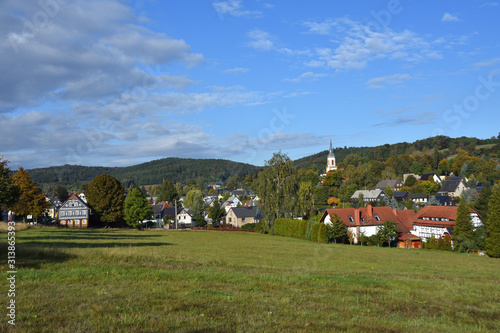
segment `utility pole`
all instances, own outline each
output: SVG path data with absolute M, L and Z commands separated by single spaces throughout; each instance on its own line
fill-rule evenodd
M 174 213 L 175 217 L 174 220 L 175 224 L 175 228 L 177 231 L 177 199 L 175 199 L 175 206 L 174 210 L 175 209 Z

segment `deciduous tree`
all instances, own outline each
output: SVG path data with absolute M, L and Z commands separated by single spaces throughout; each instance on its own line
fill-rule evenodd
M 37 185 L 37 183 L 33 182 L 28 172 L 21 167 L 19 167 L 18 171 L 13 174 L 14 183 L 19 190 L 19 197 L 17 201 L 13 206 L 13 210 L 17 215 L 21 215 L 25 221 L 27 215 L 33 215 L 34 220 L 36 220 L 40 217 L 42 217 L 45 210 L 49 205 L 43 193 Z
M 100 222 L 103 222 L 108 228 L 110 223 L 116 224 L 122 221 L 124 216 L 123 208 L 125 197 L 125 191 L 120 181 L 108 174 L 103 174 L 96 177 L 89 183 L 87 192 L 85 193 L 89 204 L 93 209 L 95 214 Z
M 385 221 L 383 225 L 377 228 L 378 230 L 377 234 L 383 245 L 384 242 L 388 243 L 389 247 L 390 247 L 391 240 L 396 237 L 397 237 L 398 233 L 397 225 L 393 222 L 395 221 L 393 221 L 389 220 Z
M 290 213 L 295 205 L 297 189 L 298 185 L 297 172 L 288 156 L 280 152 L 274 154 L 270 160 L 266 161 L 264 170 L 259 173 L 257 181 L 257 188 L 260 199 L 263 204 L 263 208 L 264 216 L 268 223 L 272 223 L 276 218 L 283 217 L 289 217 Z
M 202 191 L 198 189 L 192 189 L 187 193 L 186 197 L 183 202 L 183 205 L 191 210 L 193 217 L 196 226 L 205 226 L 206 222 L 204 218 L 204 203 Z

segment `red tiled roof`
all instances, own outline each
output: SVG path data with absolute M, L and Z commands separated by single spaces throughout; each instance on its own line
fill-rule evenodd
M 415 235 L 411 234 L 404 234 L 397 238 L 402 241 L 403 241 L 407 239 L 416 239 L 421 240 L 421 238 Z
M 339 216 L 345 226 L 364 226 L 383 225 L 385 221 L 392 220 L 398 227 L 398 232 L 407 233 L 412 229 L 410 218 L 411 218 L 411 213 L 404 213 L 402 220 L 399 215 L 401 211 L 394 212 L 392 208 L 387 206 L 383 207 L 372 207 L 369 204 L 368 207 L 354 208 L 344 208 L 326 209 L 320 221 L 324 221 L 327 215 L 331 215 L 335 214 Z M 351 216 L 354 222 L 350 222 L 349 216 Z M 375 214 L 379 217 L 379 221 L 375 218 Z M 359 219 L 356 218 L 356 213 L 359 214 Z M 372 212 L 370 215 L 369 213 L 371 207 Z
M 414 224 L 423 225 L 427 225 L 445 227 L 454 227 L 457 214 L 458 206 L 424 206 L 416 215 L 413 222 Z M 450 221 L 423 220 L 424 217 L 429 218 L 447 219 Z M 470 209 L 470 213 L 478 213 L 474 210 Z

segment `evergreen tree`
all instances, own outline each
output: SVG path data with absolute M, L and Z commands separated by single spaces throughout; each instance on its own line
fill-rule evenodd
M 216 226 L 225 215 L 225 210 L 220 204 L 219 199 L 215 198 L 212 206 L 209 210 L 213 225 Z
M 493 186 L 491 195 L 488 206 L 489 213 L 488 216 L 488 223 L 486 228 L 487 232 L 486 241 L 486 250 L 489 256 L 498 258 L 500 255 L 500 185 L 498 184 Z
M 141 221 L 143 221 L 151 218 L 152 214 L 151 207 L 147 199 L 143 194 L 139 188 L 134 187 L 130 189 L 127 197 L 124 202 L 124 215 L 126 223 L 131 226 L 137 229 L 142 229 Z
M 461 197 L 457 210 L 457 214 L 455 224 L 453 236 L 455 243 L 455 248 L 461 252 L 465 252 L 467 250 L 461 245 L 466 243 L 469 244 L 468 240 L 472 241 L 474 237 L 474 230 L 470 213 L 470 209 L 468 205 L 465 201 L 464 197 Z
M 10 171 L 7 166 L 8 161 L 4 160 L 0 157 L 0 214 L 1 214 L 1 210 L 7 208 L 11 208 L 15 204 L 19 197 L 19 188 L 15 184 L 13 179 L 10 174 Z M 1 221 L 1 215 L 0 216 Z
M 35 221 L 39 218 L 42 217 L 45 210 L 49 205 L 42 191 L 38 188 L 37 183 L 33 182 L 28 172 L 21 167 L 19 167 L 18 171 L 13 174 L 13 180 L 15 185 L 19 190 L 19 198 L 12 208 L 16 215 L 22 215 L 25 222 L 27 215 L 32 215 Z
M 99 221 L 105 223 L 106 227 L 109 227 L 109 223 L 115 224 L 121 222 L 124 216 L 123 208 L 125 196 L 125 191 L 120 181 L 108 174 L 102 174 L 102 175 L 95 177 L 88 185 L 86 196 L 88 203 L 94 210 L 94 212 Z
M 346 227 L 345 226 L 338 215 L 336 214 L 332 214 L 334 215 L 330 215 L 331 222 L 332 224 L 330 228 L 328 229 L 329 233 L 328 235 L 329 241 L 332 241 L 336 243 L 338 239 L 342 243 L 347 237 Z
M 165 201 L 169 203 L 172 206 L 173 201 L 179 198 L 179 195 L 177 191 L 176 187 L 173 182 L 169 179 L 165 179 L 162 184 L 160 188 L 160 193 L 157 200 L 160 202 Z
M 485 182 L 483 187 L 482 190 L 477 199 L 474 203 L 474 209 L 477 211 L 481 218 L 482 223 L 487 226 L 488 212 L 488 205 L 492 192 L 492 188 L 489 182 Z

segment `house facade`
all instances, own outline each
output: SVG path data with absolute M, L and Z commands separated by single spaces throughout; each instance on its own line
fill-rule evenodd
M 395 179 L 391 179 L 389 180 L 382 180 L 377 183 L 375 187 L 375 188 L 380 190 L 384 190 L 388 187 L 386 186 L 390 186 L 391 189 L 395 191 L 399 191 L 404 185 L 403 182 L 400 181 Z
M 91 212 L 89 206 L 80 198 L 73 193 L 63 204 L 58 210 L 59 224 L 65 226 L 72 228 L 88 228 L 89 220 Z
M 186 208 L 182 208 L 179 213 L 178 212 L 177 219 L 178 227 L 184 227 L 184 228 L 193 226 L 192 221 L 193 223 L 193 215 L 190 209 Z
M 353 202 L 357 201 L 360 195 L 362 194 L 363 196 L 363 201 L 368 204 L 374 202 L 378 202 L 384 199 L 384 198 L 388 198 L 387 194 L 383 191 L 378 189 L 373 189 L 375 190 L 359 190 L 355 191 L 353 195 L 351 197 L 351 201 Z
M 453 198 L 456 197 L 460 197 L 465 189 L 466 189 L 466 187 L 461 177 L 453 177 L 453 178 L 444 182 L 441 189 L 438 193 L 442 195 L 447 195 Z
M 226 224 L 231 225 L 238 228 L 248 223 L 258 223 L 262 218 L 259 207 L 253 206 L 251 207 L 234 207 L 230 208 L 225 218 L 226 220 Z
M 413 223 L 413 229 L 411 233 L 419 237 L 424 241 L 425 241 L 431 237 L 441 238 L 448 234 L 452 240 L 452 237 L 457 214 L 458 206 L 426 206 L 416 213 Z M 470 209 L 470 213 L 474 229 L 482 225 L 481 219 L 475 210 Z
M 354 242 L 357 243 L 360 236 L 362 235 L 368 237 L 377 234 L 379 228 L 387 221 L 393 221 L 398 228 L 399 234 L 409 234 L 410 232 L 412 219 L 414 215 L 414 211 L 398 211 L 387 206 L 381 207 L 372 207 L 371 205 L 367 205 L 367 207 L 355 208 L 342 208 L 326 209 L 319 221 L 328 225 L 332 225 L 331 218 L 335 213 L 337 215 L 349 231 L 353 233 L 354 237 Z

